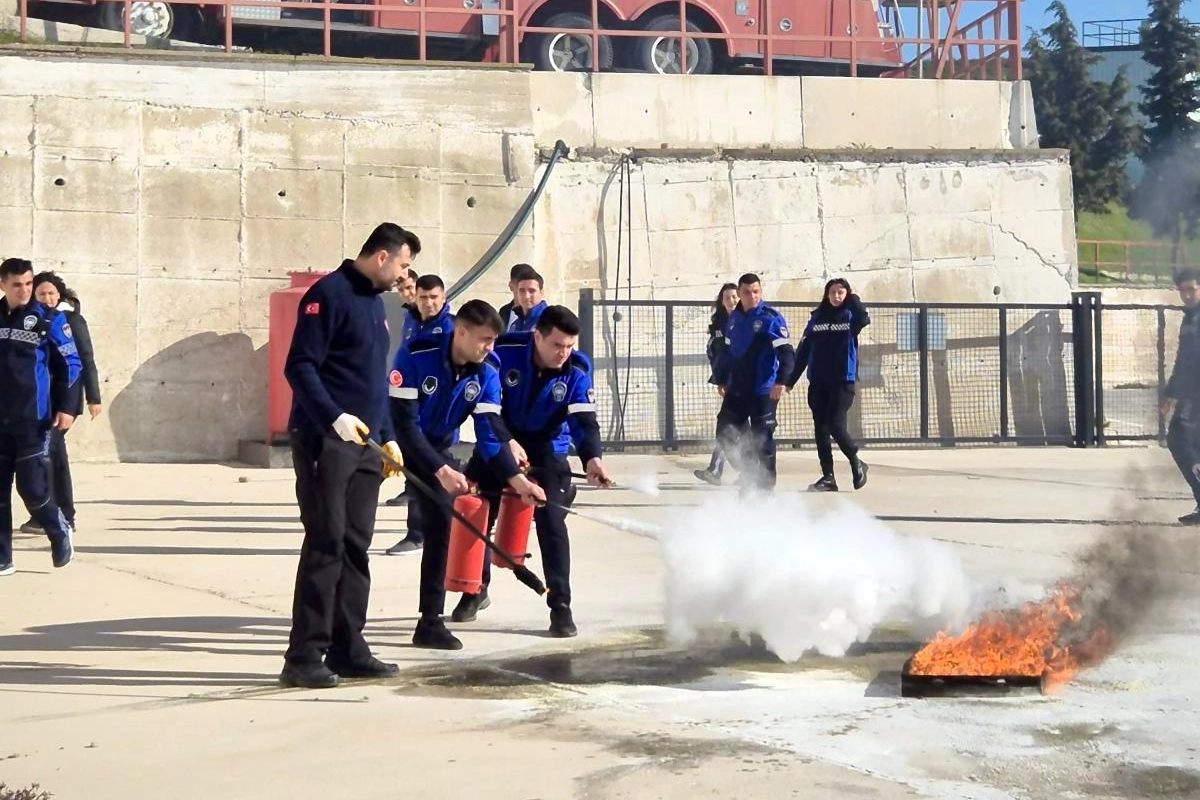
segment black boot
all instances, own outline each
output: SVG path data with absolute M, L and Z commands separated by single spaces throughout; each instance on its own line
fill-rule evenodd
M 707 469 L 703 470 L 693 470 L 694 476 L 700 480 L 711 485 L 717 486 L 721 485 L 721 476 Z
M 569 607 L 561 607 L 551 609 L 550 614 L 550 623 L 549 632 L 553 637 L 562 638 L 570 638 L 577 635 L 577 629 L 573 619 L 572 613 Z
M 862 489 L 867 483 L 867 473 L 870 466 L 857 457 L 852 465 L 853 483 L 854 490 Z
M 1182 525 L 1189 526 L 1195 526 L 1200 525 L 1200 506 L 1198 506 L 1196 510 L 1188 514 L 1179 517 L 1179 521 Z
M 373 656 L 361 662 L 351 662 L 326 655 L 325 666 L 340 678 L 351 679 L 378 679 L 392 677 L 398 674 L 399 668 L 396 664 L 386 663 Z
M 336 687 L 339 677 L 324 664 L 320 662 L 310 663 L 300 663 L 286 662 L 279 679 L 281 685 L 288 688 L 305 688 L 314 689 Z
M 835 492 L 839 491 L 834 474 L 831 472 L 827 472 L 817 481 L 809 486 L 809 491 L 818 492 Z
M 413 644 L 418 647 L 445 650 L 461 650 L 463 646 L 461 641 L 448 630 L 440 616 L 435 617 L 422 617 L 417 624 L 412 639 Z
M 476 621 L 478 612 L 489 607 L 490 603 L 486 586 L 477 594 L 468 594 L 464 593 L 451 615 L 452 621 L 459 623 Z

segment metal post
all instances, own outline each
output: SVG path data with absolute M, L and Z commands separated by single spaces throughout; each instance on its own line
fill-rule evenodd
M 578 341 L 578 349 L 592 361 L 595 362 L 594 349 L 594 327 L 595 301 L 594 290 L 590 288 L 584 288 L 580 290 L 578 309 L 578 315 L 580 322 L 580 335 Z
M 1093 338 L 1095 402 L 1095 445 L 1102 446 L 1106 445 L 1104 402 L 1103 360 L 1102 312 L 1102 295 L 1098 292 L 1090 292 L 1089 297 L 1089 312 L 1092 316 L 1093 324 L 1092 334 Z
M 858 73 L 858 45 L 856 13 L 857 0 L 848 0 L 849 6 L 850 48 L 850 77 L 857 77 Z
M 919 307 L 918 322 L 918 348 L 920 361 L 919 366 L 920 406 L 920 439 L 929 439 L 929 419 L 930 415 L 929 400 L 929 362 L 928 317 L 928 307 L 922 303 Z
M 924 34 L 924 23 L 923 16 L 924 10 L 923 6 L 924 0 L 918 0 L 917 8 L 918 12 L 917 17 L 917 30 L 916 37 L 918 40 L 917 51 L 918 79 L 924 78 L 924 58 L 922 55 L 923 42 L 921 40 Z
M 1076 414 L 1075 443 L 1077 447 L 1087 447 L 1093 442 L 1095 424 L 1095 390 L 1093 370 L 1094 360 L 1092 341 L 1093 325 L 1088 318 L 1087 292 L 1075 292 L 1072 298 L 1072 335 L 1074 355 L 1074 381 Z
M 663 379 L 665 384 L 663 388 L 664 412 L 664 439 L 667 447 L 672 450 L 676 439 L 675 422 L 674 350 L 674 305 L 668 302 L 665 307 L 665 337 L 664 344 L 665 366 Z
M 1000 391 L 1000 437 L 1003 441 L 1009 437 L 1009 398 L 1008 375 L 1008 340 L 1007 307 L 1001 306 L 998 310 L 999 314 L 998 321 L 999 371 Z
M 1165 339 L 1166 325 L 1165 307 L 1159 306 L 1157 310 L 1157 384 L 1158 390 L 1156 398 L 1156 408 L 1166 389 L 1166 343 Z M 1160 443 L 1165 443 L 1166 431 L 1166 419 L 1160 408 L 1157 412 L 1158 426 L 1158 435 Z

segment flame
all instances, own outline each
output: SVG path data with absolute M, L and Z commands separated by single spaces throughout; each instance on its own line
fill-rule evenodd
M 1061 583 L 1047 599 L 1016 609 L 988 612 L 959 636 L 952 637 L 942 631 L 913 657 L 909 668 L 910 675 L 962 675 L 996 677 L 1005 676 L 1042 677 L 1045 687 L 1050 688 L 1066 683 L 1081 669 L 1096 663 L 1110 652 L 1114 644 L 1114 638 L 1108 629 L 1086 619 L 1078 610 L 1082 591 L 1076 587 Z

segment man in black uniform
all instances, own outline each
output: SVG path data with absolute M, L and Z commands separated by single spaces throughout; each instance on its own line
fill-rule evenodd
M 33 300 L 33 266 L 29 260 L 10 258 L 0 263 L 0 393 L 0 576 L 13 575 L 11 494 L 14 477 L 18 492 L 36 521 L 50 538 L 53 564 L 57 569 L 65 566 L 73 559 L 72 530 L 53 499 L 50 478 L 49 445 L 52 427 L 65 432 L 74 421 L 74 409 L 79 403 L 81 362 L 71 329 L 62 312 L 48 308 Z
M 291 635 L 280 680 L 283 685 L 318 689 L 336 685 L 339 678 L 374 678 L 396 674 L 398 667 L 375 659 L 363 637 L 370 585 L 367 552 L 371 542 L 381 481 L 400 472 L 365 447 L 367 436 L 377 438 L 397 461 L 402 460 L 388 413 L 386 376 L 389 339 L 382 293 L 388 291 L 420 251 L 418 236 L 392 223 L 383 223 L 373 231 L 356 259 L 344 261 L 338 269 L 316 282 L 302 297 L 285 372 L 294 394 L 289 426 L 300 513 L 305 532 L 296 580 Z
M 1184 525 L 1200 525 L 1200 296 L 1199 273 L 1191 268 L 1184 268 L 1175 273 L 1175 283 L 1185 310 L 1179 333 L 1179 342 L 1175 364 L 1161 403 L 1161 410 L 1164 415 L 1171 415 L 1167 438 L 1168 448 L 1194 495 L 1196 510 L 1179 518 Z

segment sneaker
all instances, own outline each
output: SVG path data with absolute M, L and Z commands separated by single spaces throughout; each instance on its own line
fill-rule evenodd
M 407 487 L 396 496 L 385 501 L 385 505 L 394 507 L 407 505 L 408 500 L 407 491 Z
M 333 672 L 324 664 L 320 662 L 312 663 L 298 663 L 286 662 L 279 678 L 280 685 L 287 688 L 305 688 L 314 689 L 335 687 L 338 683 L 338 675 Z
M 867 482 L 867 475 L 870 465 L 858 459 L 852 469 L 853 479 L 853 486 L 855 490 L 863 489 Z
M 491 606 L 486 587 L 477 594 L 463 594 L 459 602 L 451 615 L 452 621 L 459 623 L 476 621 L 477 612 L 485 609 Z
M 834 474 L 826 474 L 813 484 L 809 486 L 809 491 L 816 492 L 835 492 L 839 491 Z
M 403 555 L 415 553 L 421 551 L 423 546 L 422 542 L 414 540 L 407 536 L 405 538 L 385 551 L 385 555 Z
M 443 650 L 461 650 L 463 646 L 462 642 L 447 629 L 441 617 L 422 618 L 417 623 L 412 639 L 413 646 Z
M 698 469 L 693 471 L 694 476 L 705 483 L 715 486 L 721 486 L 721 477 L 707 469 Z
M 34 534 L 44 534 L 44 527 L 31 518 L 28 521 L 21 525 L 19 530 L 23 533 Z
M 1181 516 L 1178 521 L 1185 526 L 1193 526 L 1200 525 L 1200 506 L 1197 510 L 1185 515 Z
M 63 568 L 71 562 L 73 555 L 72 533 L 69 528 L 66 535 L 53 538 L 51 542 L 53 567 L 57 568 Z
M 559 638 L 570 638 L 577 635 L 577 629 L 570 608 L 553 608 L 550 613 L 550 623 L 549 632 L 551 636 Z
M 325 666 L 339 678 L 350 679 L 379 679 L 393 677 L 399 673 L 399 668 L 396 664 L 386 663 L 373 656 L 364 661 L 356 663 L 341 663 L 339 659 L 326 657 Z
M 14 564 L 10 561 L 5 563 L 0 563 L 0 577 L 8 576 L 16 573 Z

